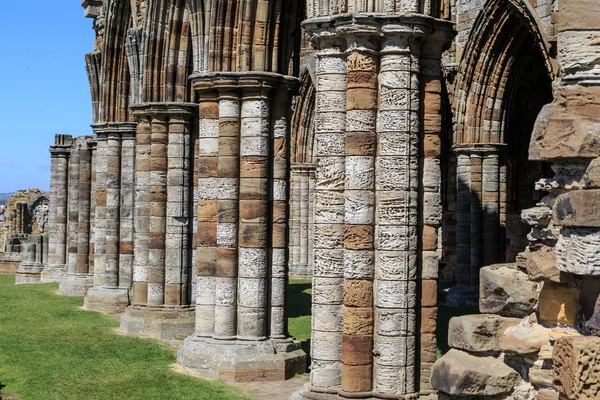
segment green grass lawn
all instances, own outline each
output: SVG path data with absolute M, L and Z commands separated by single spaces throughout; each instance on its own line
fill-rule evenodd
M 309 280 L 295 280 L 289 282 L 288 288 L 287 305 L 288 327 L 289 333 L 302 343 L 302 348 L 310 358 L 311 319 L 311 312 L 312 282 Z
M 58 284 L 26 285 L 14 286 L 14 275 L 0 275 L 0 381 L 8 386 L 2 392 L 18 394 L 21 399 L 64 399 L 85 400 L 100 399 L 104 400 L 125 399 L 173 399 L 224 400 L 251 399 L 240 391 L 217 382 L 208 381 L 173 372 L 170 367 L 176 360 L 175 352 L 169 346 L 158 341 L 120 336 L 113 331 L 119 324 L 111 316 L 80 310 L 84 300 L 80 297 L 67 297 L 56 295 Z

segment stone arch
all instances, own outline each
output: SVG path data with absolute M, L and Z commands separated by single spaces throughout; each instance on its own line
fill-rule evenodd
M 295 37 L 299 36 L 300 22 L 303 17 L 299 4 L 303 0 L 294 0 L 263 2 L 256 0 L 238 0 L 225 2 L 213 0 L 187 0 L 191 16 L 191 35 L 194 51 L 194 72 L 242 72 L 249 71 L 272 72 L 287 75 L 298 75 L 298 45 Z M 267 6 L 259 5 L 266 2 Z
M 191 91 L 188 79 L 191 73 L 192 59 L 192 42 L 189 38 L 190 34 L 190 13 L 185 0 L 162 0 L 160 1 L 150 1 L 146 12 L 150 15 L 146 20 L 143 36 L 143 60 L 141 60 L 143 79 L 142 102 L 185 102 L 191 99 Z
M 314 119 L 316 90 L 309 71 L 307 67 L 301 75 L 299 94 L 297 95 L 291 129 L 290 214 L 290 229 L 289 272 L 292 277 L 300 277 L 304 278 L 312 276 L 313 245 L 311 240 L 314 234 L 314 220 L 313 216 L 314 208 L 315 163 L 314 148 Z
M 104 3 L 106 9 L 104 13 L 106 19 L 101 51 L 101 66 L 100 91 L 98 95 L 100 102 L 99 122 L 121 122 L 130 120 L 129 110 L 131 85 L 129 66 L 126 51 L 126 36 L 131 24 L 131 12 L 130 1 L 124 0 L 114 0 Z
M 452 142 L 456 166 L 456 175 L 448 174 L 448 180 L 455 182 L 457 209 L 455 217 L 456 229 L 446 229 L 445 232 L 456 232 L 456 280 L 459 285 L 478 286 L 480 267 L 499 262 L 514 261 L 516 255 L 527 246 L 525 239 L 528 228 L 521 223 L 520 210 L 534 205 L 539 195 L 533 189 L 534 183 L 542 174 L 543 164 L 528 161 L 527 152 L 535 118 L 545 104 L 552 101 L 552 81 L 556 73 L 549 42 L 545 36 L 535 12 L 522 0 L 490 0 L 479 14 L 472 29 L 460 64 L 454 92 Z
M 31 233 L 35 234 L 44 233 L 46 232 L 46 227 L 48 215 L 49 207 L 49 198 L 45 195 L 42 194 L 33 200 L 30 204 L 29 209 L 29 213 L 31 221 Z
M 550 46 L 541 29 L 537 16 L 523 0 L 491 0 L 480 13 L 474 25 L 464 52 L 465 56 L 461 62 L 457 78 L 454 111 L 455 121 L 454 144 L 479 143 L 502 143 L 504 125 L 492 123 L 501 121 L 505 117 L 507 108 L 504 100 L 508 90 L 507 86 L 509 75 L 516 70 L 533 47 L 539 51 L 544 61 L 549 76 L 552 80 L 556 71 L 550 55 Z

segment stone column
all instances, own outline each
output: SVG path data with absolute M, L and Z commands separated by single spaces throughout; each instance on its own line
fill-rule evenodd
M 286 104 L 296 83 L 295 79 L 273 74 L 249 73 L 216 73 L 193 76 L 194 86 L 200 100 L 200 124 L 198 168 L 198 218 L 197 265 L 198 283 L 196 332 L 185 340 L 184 348 L 179 351 L 178 360 L 186 369 L 203 376 L 231 381 L 287 379 L 304 369 L 305 357 L 298 344 L 288 337 L 283 310 L 287 267 L 287 159 L 289 128 Z
M 133 109 L 138 122 L 136 138 L 135 215 L 133 285 L 132 305 L 128 307 L 121 319 L 121 329 L 131 335 L 150 336 L 165 339 L 186 336 L 193 332 L 193 320 L 194 310 L 190 305 L 189 280 L 191 233 L 190 207 L 192 200 L 189 188 L 192 182 L 192 162 L 191 123 L 197 105 L 185 103 L 150 103 L 137 105 Z
M 79 200 L 80 190 L 79 186 L 80 174 L 80 150 L 83 145 L 81 137 L 74 138 L 74 144 L 71 152 L 69 164 L 69 182 L 68 205 L 67 241 L 67 273 L 60 282 L 68 275 L 76 274 L 77 269 L 78 228 L 79 220 Z
M 72 141 L 72 137 L 68 135 L 56 135 L 55 140 L 55 145 L 50 147 L 51 161 L 50 206 L 48 220 L 49 246 L 48 265 L 45 266 L 41 274 L 41 282 L 58 282 L 66 270 L 67 213 L 68 195 L 69 188 L 68 183 L 68 167 L 70 148 Z
M 419 94 L 419 57 L 420 41 L 412 35 L 390 35 L 383 40 L 381 51 L 380 76 L 380 104 L 377 129 L 379 139 L 376 176 L 378 217 L 376 226 L 375 247 L 378 264 L 376 270 L 375 332 L 374 345 L 375 358 L 374 389 L 375 393 L 402 395 L 417 392 L 416 381 L 416 310 L 418 306 L 417 291 L 417 223 L 419 175 L 418 170 L 419 104 L 411 100 Z
M 442 76 L 441 55 L 452 36 L 451 31 L 442 28 L 434 31 L 432 35 L 426 38 L 421 46 L 420 67 L 420 95 L 423 106 L 419 109 L 422 129 L 419 143 L 420 159 L 419 216 L 419 224 L 422 230 L 418 256 L 421 299 L 420 311 L 417 315 L 417 321 L 420 322 L 419 343 L 420 347 L 418 372 L 419 376 L 419 391 L 422 396 L 432 393 L 430 382 L 431 369 L 437 358 L 437 340 L 436 335 L 438 308 L 437 309 L 438 276 L 441 242 L 440 228 L 442 224 L 442 171 L 441 167 L 442 145 L 442 103 L 444 95 L 442 88 Z M 417 102 L 417 98 L 413 96 L 412 101 Z
M 290 238 L 290 276 L 297 279 L 310 279 L 312 276 L 312 230 L 314 206 L 314 184 L 315 166 L 311 164 L 297 164 L 291 166 Z
M 95 220 L 96 198 L 96 189 L 97 145 L 97 141 L 94 140 L 89 142 L 91 156 L 90 195 L 90 226 L 89 243 L 88 266 L 89 264 L 88 272 L 92 275 L 92 284 L 95 264 L 95 231 L 96 227 Z
M 479 297 L 479 270 L 484 266 L 493 264 L 501 261 L 500 249 L 505 248 L 498 243 L 506 239 L 500 236 L 501 209 L 505 208 L 505 193 L 504 196 L 504 207 L 501 202 L 501 170 L 499 158 L 504 146 L 503 144 L 466 144 L 454 146 L 457 157 L 457 268 L 456 278 L 458 285 L 452 289 L 447 300 L 451 304 L 477 305 Z
M 71 181 L 77 182 L 77 186 L 71 185 L 70 207 L 71 207 L 69 228 L 76 231 L 68 233 L 72 241 L 69 247 L 69 256 L 67 273 L 60 282 L 60 292 L 65 295 L 74 296 L 84 296 L 92 285 L 93 277 L 89 273 L 89 253 L 91 198 L 91 182 L 92 156 L 89 144 L 90 138 L 86 137 L 76 138 L 76 147 L 74 151 L 77 155 L 72 154 L 71 159 L 72 174 Z
M 129 259 L 133 251 L 131 241 L 122 239 L 120 234 L 123 230 L 127 231 L 125 238 L 134 234 L 131 222 L 134 213 L 131 208 L 133 179 L 131 170 L 135 161 L 135 157 L 131 150 L 136 124 L 132 123 L 107 123 L 93 125 L 97 138 L 95 185 L 95 209 L 94 256 L 93 285 L 88 291 L 84 301 L 84 307 L 89 310 L 113 312 L 122 312 L 129 304 L 129 292 L 131 285 L 132 266 L 126 262 L 121 265 L 121 258 Z
M 317 159 L 317 170 L 315 188 L 313 299 L 312 333 L 311 352 L 312 359 L 311 372 L 311 384 L 314 391 L 327 391 L 331 388 L 339 389 L 341 382 L 342 354 L 344 268 L 344 240 L 345 204 L 344 195 L 346 162 L 345 155 L 347 64 L 345 52 L 346 47 L 343 41 L 330 43 L 324 40 L 318 45 L 324 49 L 317 54 L 316 78 L 317 86 L 315 116 L 315 155 Z
M 362 398 L 414 398 L 422 388 L 427 395 L 429 387 L 419 385 L 420 369 L 430 365 L 420 363 L 422 354 L 429 355 L 432 344 L 435 352 L 435 336 L 422 336 L 420 318 L 435 312 L 437 290 L 436 275 L 437 232 L 441 215 L 439 194 L 440 178 L 438 147 L 425 156 L 425 133 L 439 146 L 441 100 L 440 71 L 437 71 L 438 88 L 428 87 L 432 68 L 440 68 L 441 47 L 436 54 L 424 54 L 425 68 L 421 67 L 421 48 L 423 40 L 439 30 L 445 42 L 450 36 L 451 24 L 416 15 L 407 16 L 359 14 L 351 16 L 345 15 L 315 18 L 304 23 L 317 46 L 317 100 L 316 117 L 317 171 L 315 222 L 315 266 L 313 282 L 313 360 L 310 391 L 303 394 L 304 399 Z M 434 99 L 430 109 L 422 110 L 420 104 L 429 97 Z M 339 37 L 347 40 L 347 47 L 340 47 Z M 437 65 L 429 65 L 432 59 L 437 59 Z
M 390 216 L 390 208 L 396 205 L 394 195 L 388 192 L 383 193 L 377 204 L 375 199 L 377 140 L 377 131 L 376 126 L 378 106 L 378 94 L 377 75 L 379 68 L 378 48 L 364 36 L 359 34 L 354 36 L 348 36 L 346 111 L 345 160 L 344 265 L 344 291 L 341 388 L 340 395 L 353 397 L 358 394 L 370 392 L 373 386 L 373 342 L 374 326 L 373 281 L 375 277 L 375 266 L 374 237 L 376 220 L 381 222 Z

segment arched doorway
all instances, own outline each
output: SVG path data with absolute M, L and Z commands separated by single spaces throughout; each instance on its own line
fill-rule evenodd
M 544 175 L 545 165 L 528 160 L 528 148 L 535 120 L 543 106 L 553 100 L 551 85 L 554 75 L 550 52 L 552 48 L 541 31 L 535 14 L 523 0 L 491 0 L 481 11 L 473 27 L 460 64 L 453 95 L 453 136 L 451 145 L 446 148 L 449 167 L 446 171 L 444 260 L 447 266 L 444 275 L 452 277 L 455 286 L 447 300 L 450 304 L 476 304 L 478 296 L 479 268 L 493 263 L 514 261 L 517 254 L 525 249 L 527 228 L 521 221 L 521 210 L 535 205 L 541 195 L 534 191 L 534 183 Z

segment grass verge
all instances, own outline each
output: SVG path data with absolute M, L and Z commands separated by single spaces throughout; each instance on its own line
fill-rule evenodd
M 7 386 L 2 392 L 18 394 L 21 399 L 67 400 L 120 399 L 134 400 L 139 399 L 247 400 L 251 398 L 236 389 L 217 382 L 208 381 L 173 372 L 170 366 L 177 361 L 174 352 L 169 346 L 158 341 L 121 336 L 114 333 L 119 323 L 110 316 L 82 310 L 83 297 L 66 297 L 56 295 L 58 284 L 26 285 L 14 286 L 14 275 L 0 275 L 0 380 Z

